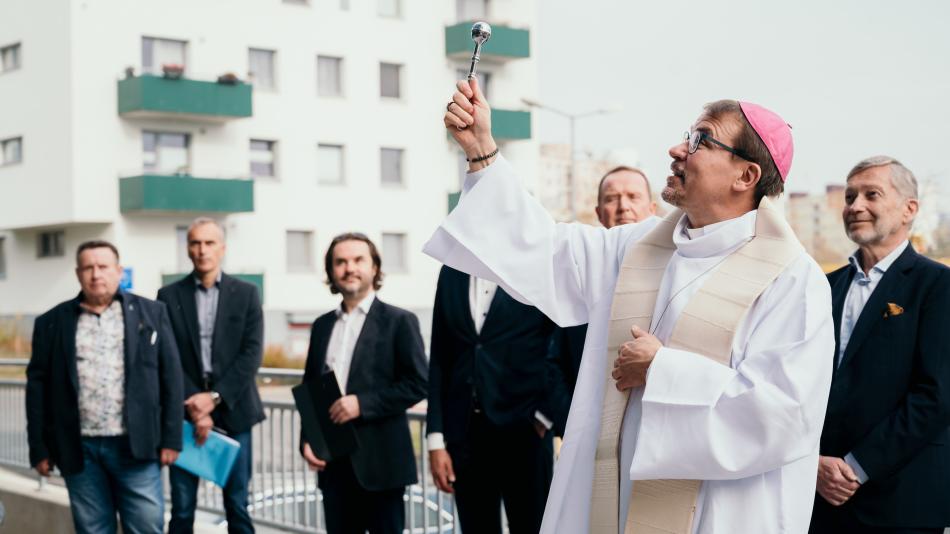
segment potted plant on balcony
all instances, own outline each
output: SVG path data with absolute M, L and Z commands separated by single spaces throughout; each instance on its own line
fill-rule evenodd
M 227 85 L 237 85 L 241 81 L 236 74 L 231 72 L 227 72 L 217 77 L 217 83 Z
M 163 77 L 165 78 L 175 80 L 179 79 L 183 76 L 184 70 L 184 66 L 180 64 L 162 64 Z

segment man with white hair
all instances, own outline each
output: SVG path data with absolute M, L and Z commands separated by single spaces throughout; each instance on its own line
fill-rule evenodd
M 918 208 L 917 182 L 912 173 L 893 157 L 877 156 L 861 161 L 848 173 L 843 220 L 848 237 L 859 246 L 846 266 L 827 275 L 832 288 L 836 350 L 828 354 L 835 370 L 821 444 L 817 491 L 810 533 L 940 533 L 950 522 L 950 346 L 950 269 L 916 253 L 908 240 Z
M 819 439 L 832 371 L 825 358 L 834 345 L 830 291 L 825 277 L 769 198 L 781 194 L 791 166 L 793 147 L 790 127 L 776 113 L 755 104 L 727 99 L 707 104 L 682 141 L 668 149 L 673 163 L 662 198 L 678 208 L 666 217 L 606 229 L 577 224 L 556 224 L 524 187 L 492 139 L 490 109 L 475 81 L 461 81 L 442 120 L 471 163 L 460 202 L 427 243 L 425 252 L 458 270 L 499 283 L 509 294 L 540 309 L 562 327 L 589 322 L 583 358 L 541 530 L 545 534 L 738 533 L 806 533 L 813 503 Z

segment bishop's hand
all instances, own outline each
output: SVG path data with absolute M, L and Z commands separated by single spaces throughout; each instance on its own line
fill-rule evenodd
M 630 330 L 635 340 L 624 343 L 619 350 L 619 356 L 615 361 L 612 376 L 615 380 L 617 389 L 623 391 L 645 385 L 647 372 L 657 352 L 663 345 L 655 336 L 634 325 Z
M 444 124 L 452 136 L 466 154 L 466 158 L 470 160 L 485 156 L 496 150 L 497 146 L 491 134 L 491 111 L 486 99 L 480 89 L 477 79 L 459 81 L 451 100 L 447 103 L 444 118 Z M 489 158 L 479 162 L 471 162 L 469 169 L 476 170 L 488 165 L 494 158 Z

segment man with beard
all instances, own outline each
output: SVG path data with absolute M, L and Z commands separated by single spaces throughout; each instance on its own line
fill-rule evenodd
M 756 104 L 726 100 L 709 103 L 682 141 L 669 149 L 672 172 L 662 198 L 677 207 L 668 217 L 604 229 L 575 224 L 555 224 L 535 199 L 525 192 L 491 136 L 490 109 L 475 82 L 459 82 L 443 121 L 471 162 L 461 201 L 425 246 L 427 253 L 451 267 L 498 283 L 515 298 L 531 303 L 563 327 L 589 321 L 585 350 L 563 445 L 545 511 L 542 532 L 549 533 L 801 533 L 806 531 L 812 510 L 819 439 L 832 372 L 825 358 L 834 345 L 829 284 L 769 199 L 781 193 L 791 165 L 793 148 L 790 128 L 778 115 Z
M 847 265 L 828 275 L 832 293 L 837 349 L 826 356 L 833 358 L 834 375 L 821 444 L 815 509 L 810 531 L 814 534 L 835 533 L 940 533 L 950 522 L 950 453 L 946 445 L 950 436 L 950 330 L 946 325 L 950 312 L 950 269 L 916 253 L 907 239 L 918 210 L 917 181 L 908 169 L 891 157 L 879 156 L 860 161 L 848 174 L 843 219 L 847 236 L 859 246 Z
M 410 312 L 382 302 L 375 296 L 382 284 L 381 258 L 374 243 L 362 233 L 347 233 L 334 237 L 326 253 L 325 266 L 330 291 L 343 297 L 340 307 L 320 317 L 313 323 L 304 381 L 315 380 L 330 369 L 334 372 L 343 396 L 329 407 L 330 419 L 337 424 L 354 423 L 359 445 L 350 456 L 326 461 L 316 456 L 308 443 L 301 440 L 301 453 L 312 469 L 319 471 L 318 484 L 323 493 L 327 532 L 333 534 L 369 533 L 374 534 L 401 534 L 405 525 L 403 496 L 406 485 L 417 483 L 417 473 L 406 410 L 424 398 L 427 390 L 426 358 L 417 318 Z

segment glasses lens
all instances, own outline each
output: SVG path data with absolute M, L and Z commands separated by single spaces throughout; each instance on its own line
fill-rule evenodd
M 701 137 L 700 132 L 687 132 L 688 146 L 688 153 L 692 154 L 697 150 Z

